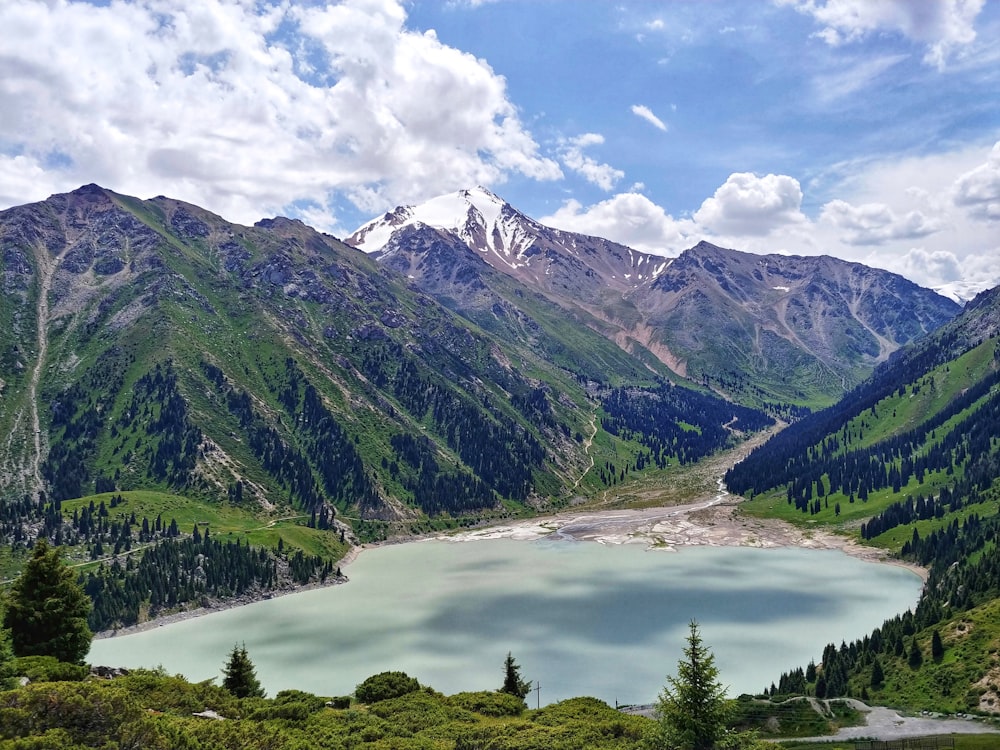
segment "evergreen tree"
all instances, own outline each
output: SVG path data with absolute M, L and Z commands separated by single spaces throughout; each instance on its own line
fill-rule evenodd
M 940 662 L 944 654 L 944 646 L 938 629 L 934 629 L 932 636 L 931 647 L 932 659 L 936 662 Z
M 908 655 L 908 663 L 911 668 L 915 670 L 921 667 L 923 660 L 923 656 L 918 644 L 915 636 L 911 642 L 911 646 Z
M 668 677 L 668 684 L 660 695 L 656 708 L 659 724 L 656 746 L 666 748 L 679 748 L 685 750 L 711 750 L 726 733 L 726 725 L 731 716 L 731 707 L 726 698 L 726 689 L 718 682 L 718 670 L 714 663 L 714 656 L 702 642 L 696 622 L 692 620 L 683 659 L 678 662 L 677 675 Z
M 504 666 L 505 675 L 503 685 L 499 692 L 511 694 L 523 699 L 527 696 L 531 689 L 531 681 L 522 679 L 520 675 L 520 668 L 512 656 L 508 651 Z
M 0 630 L 0 691 L 8 690 L 14 688 L 13 669 L 13 653 L 10 644 L 8 633 L 4 630 Z
M 254 666 L 243 643 L 238 646 L 234 644 L 224 671 L 223 687 L 238 698 L 255 697 L 265 697 L 265 692 L 256 676 Z
M 884 681 L 884 672 L 882 667 L 878 658 L 873 658 L 871 680 L 871 687 L 876 689 L 880 687 Z
M 64 662 L 82 664 L 90 648 L 92 633 L 86 623 L 92 603 L 78 584 L 72 571 L 63 565 L 57 548 L 50 548 L 43 537 L 35 543 L 32 557 L 8 593 L 3 626 L 9 629 L 13 651 L 16 656 L 47 655 Z

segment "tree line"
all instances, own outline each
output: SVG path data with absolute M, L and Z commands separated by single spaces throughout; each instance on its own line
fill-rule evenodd
M 721 399 L 664 382 L 655 389 L 615 388 L 602 397 L 603 410 L 602 425 L 607 432 L 624 440 L 636 440 L 649 450 L 639 460 L 644 466 L 648 461 L 664 469 L 669 458 L 674 458 L 683 464 L 692 463 L 726 446 L 735 431 L 758 431 L 774 424 L 773 418 L 757 410 L 727 402 Z

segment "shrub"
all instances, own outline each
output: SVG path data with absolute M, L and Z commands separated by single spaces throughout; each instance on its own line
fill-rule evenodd
M 516 696 L 502 692 L 482 691 L 480 692 L 463 692 L 449 697 L 449 702 L 456 707 L 486 716 L 498 717 L 505 716 L 518 716 L 524 711 L 524 702 Z
M 417 680 L 400 671 L 383 672 L 368 678 L 357 686 L 355 694 L 358 701 L 368 704 L 401 696 L 419 690 L 421 686 Z
M 13 674 L 26 677 L 32 682 L 48 682 L 81 681 L 89 675 L 89 667 L 60 661 L 52 656 L 36 656 L 17 657 L 13 661 Z

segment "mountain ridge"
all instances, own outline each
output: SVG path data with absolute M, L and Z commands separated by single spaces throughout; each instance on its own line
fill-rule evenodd
M 958 304 L 895 274 L 827 256 L 760 255 L 722 248 L 703 241 L 672 259 L 642 253 L 603 239 L 547 227 L 519 212 L 496 195 L 481 188 L 441 196 L 418 206 L 401 207 L 362 226 L 345 240 L 405 274 L 415 286 L 453 304 L 463 314 L 482 317 L 483 302 L 468 295 L 470 282 L 481 292 L 486 283 L 475 257 L 567 310 L 584 315 L 588 325 L 627 351 L 654 357 L 678 376 L 711 388 L 732 399 L 757 404 L 785 401 L 808 406 L 830 404 L 903 344 L 922 336 L 958 313 Z M 516 309 L 518 301 L 494 288 L 494 297 Z

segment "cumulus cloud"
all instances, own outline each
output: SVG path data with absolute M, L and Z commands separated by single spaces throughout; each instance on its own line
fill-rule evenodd
M 539 219 L 544 224 L 566 230 L 605 238 L 645 252 L 662 255 L 674 255 L 697 241 L 695 237 L 696 227 L 690 220 L 676 220 L 648 198 L 636 192 L 618 194 L 606 200 L 585 208 L 576 200 L 569 200 L 553 214 Z
M 801 212 L 802 192 L 799 182 L 790 176 L 769 174 L 763 177 L 748 173 L 734 173 L 716 191 L 714 196 L 705 200 L 693 217 L 697 223 L 718 234 L 731 235 L 738 234 L 756 236 L 766 235 L 782 226 L 804 222 L 806 218 Z
M 668 129 L 667 125 L 653 113 L 651 109 L 644 105 L 633 105 L 631 108 L 632 113 L 648 122 L 660 130 L 666 132 Z
M 956 181 L 953 188 L 953 199 L 956 205 L 967 208 L 974 217 L 990 221 L 1000 220 L 1000 142 L 996 142 L 985 163 L 961 175 Z
M 899 216 L 888 205 L 880 203 L 868 203 L 856 206 L 842 200 L 837 199 L 825 204 L 820 217 L 844 232 L 844 240 L 850 244 L 861 245 L 879 245 L 891 240 L 920 238 L 941 230 L 943 222 L 940 217 L 927 216 L 921 211 L 913 210 Z
M 561 161 L 567 168 L 583 177 L 589 182 L 606 191 L 612 190 L 617 182 L 624 177 L 624 172 L 606 164 L 600 163 L 584 153 L 584 149 L 604 143 L 604 138 L 600 134 L 592 133 L 587 133 L 576 137 L 562 140 L 559 147 Z
M 351 0 L 334 6 L 304 7 L 284 2 L 133 0 L 102 7 L 82 2 L 37 3 L 32 0 L 8 0 L 0 5 L 0 25 L 5 31 L 0 88 L 0 197 L 8 206 L 91 181 L 138 196 L 167 194 L 204 205 L 234 220 L 248 222 L 306 201 L 329 213 L 339 193 L 366 210 L 378 210 L 472 184 L 497 184 L 513 173 L 544 181 L 562 176 L 557 163 L 544 157 L 507 96 L 505 81 L 482 60 L 441 43 L 434 34 L 407 30 L 404 6 L 392 0 Z M 319 228 L 333 229 L 332 217 Z
M 984 0 L 862 0 L 775 0 L 782 5 L 791 5 L 801 12 L 810 15 L 824 27 L 816 34 L 830 45 L 839 45 L 858 40 L 870 33 L 885 30 L 890 30 L 927 45 L 924 61 L 941 69 L 953 51 L 972 42 L 976 35 L 974 23 L 984 4 Z
M 938 283 L 954 282 L 962 278 L 961 263 L 955 254 L 949 251 L 940 250 L 930 252 L 922 248 L 913 248 L 903 256 L 901 265 L 905 269 L 904 273 L 910 277 L 935 279 Z

